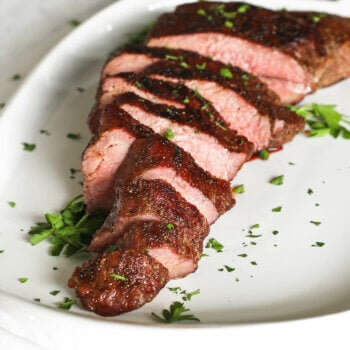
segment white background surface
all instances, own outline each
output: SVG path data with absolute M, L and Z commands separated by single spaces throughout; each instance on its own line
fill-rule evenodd
M 0 103 L 7 102 L 21 81 L 14 81 L 10 78 L 15 74 L 25 77 L 47 51 L 58 43 L 60 39 L 70 32 L 73 28 L 68 22 L 73 19 L 83 21 L 91 15 L 114 1 L 106 0 L 0 0 L 0 32 L 1 38 L 0 61 Z M 229 333 L 226 329 L 208 329 L 205 336 L 197 330 L 189 330 L 178 331 L 166 329 L 158 330 L 135 328 L 135 338 L 144 339 L 145 349 L 158 346 L 170 348 L 189 348 L 187 341 L 192 341 L 199 348 L 210 348 L 221 346 L 225 348 L 266 348 L 273 349 L 279 347 L 286 349 L 296 348 L 303 349 L 324 348 L 349 349 L 348 331 L 349 315 L 345 314 L 340 314 L 311 320 L 274 324 L 258 325 L 246 327 L 232 327 Z M 20 338 L 0 328 L 0 350 L 15 349 L 41 349 L 34 344 Z M 115 325 L 110 325 L 111 339 L 101 339 L 102 344 L 112 344 L 116 347 L 124 346 L 128 343 L 133 344 L 133 339 L 123 339 L 123 326 L 117 330 Z M 72 346 L 79 347 L 79 337 L 83 343 L 84 334 L 76 335 L 72 329 L 72 334 L 62 334 L 63 337 L 72 337 Z M 98 337 L 98 326 L 88 320 L 84 321 L 86 325 L 86 333 L 95 332 Z M 58 332 L 64 330 L 64 317 L 51 326 L 56 327 Z M 8 307 L 6 298 L 0 300 L 0 322 L 1 320 L 1 309 Z M 52 347 L 59 348 L 59 344 L 52 344 Z

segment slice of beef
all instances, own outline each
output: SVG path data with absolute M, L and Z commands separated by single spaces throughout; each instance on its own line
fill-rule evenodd
M 69 288 L 75 288 L 77 294 L 84 308 L 94 312 L 102 316 L 115 316 L 138 308 L 150 301 L 154 298 L 169 280 L 168 271 L 164 266 L 145 252 L 134 250 L 123 250 L 110 253 L 104 253 L 76 268 L 68 283 Z
M 114 176 L 117 170 L 124 159 L 132 143 L 138 138 L 144 138 L 154 134 L 152 130 L 141 124 L 135 120 L 127 113 L 121 109 L 116 104 L 112 104 L 102 109 L 99 109 L 99 116 L 101 125 L 98 133 L 90 141 L 83 154 L 82 167 L 82 171 L 84 175 L 84 183 L 83 187 L 84 199 L 89 212 L 103 211 L 107 213 L 110 208 L 114 195 Z
M 118 239 L 124 234 L 133 223 L 143 221 L 152 221 L 165 223 L 170 225 L 169 233 L 174 226 L 178 231 L 191 229 L 193 235 L 199 239 L 206 236 L 209 230 L 209 226 L 205 218 L 200 213 L 196 207 L 188 202 L 169 184 L 162 180 L 150 180 L 138 179 L 130 183 L 124 184 L 116 189 L 115 196 L 116 200 L 110 213 L 100 230 L 96 232 L 90 245 L 89 249 L 93 251 L 100 251 L 105 249 L 112 245 L 116 244 Z
M 131 182 L 133 179 L 140 178 L 148 180 L 161 179 L 172 185 L 181 195 L 186 201 L 194 205 L 207 220 L 210 225 L 221 215 L 230 209 L 235 203 L 229 183 L 213 177 L 197 165 L 189 154 L 165 138 L 157 137 L 150 137 L 136 140 L 131 147 L 126 158 L 119 168 L 116 174 L 116 187 L 118 187 L 123 183 Z
M 137 222 L 133 224 L 126 230 L 121 238 L 116 242 L 119 249 L 136 249 L 140 251 L 145 251 L 164 266 L 168 269 L 169 278 L 172 279 L 183 277 L 190 273 L 194 272 L 197 268 L 203 247 L 203 239 L 205 238 L 190 226 L 182 225 L 179 227 L 175 225 L 169 226 L 171 224 L 164 222 L 147 221 L 143 222 Z
M 232 78 L 229 79 L 206 70 L 193 69 L 172 64 L 162 61 L 153 64 L 145 69 L 143 74 L 149 75 L 158 79 L 163 79 L 182 83 L 196 91 L 204 98 L 211 101 L 212 105 L 220 114 L 230 129 L 235 130 L 240 134 L 244 136 L 255 145 L 255 151 L 271 147 L 279 147 L 284 143 L 289 142 L 304 126 L 304 120 L 286 107 L 273 103 L 268 96 L 264 99 L 264 95 L 256 95 L 256 90 L 254 86 L 255 79 L 252 75 L 244 73 L 240 73 L 235 70 L 227 68 L 224 72 Z M 249 82 L 252 78 L 253 83 Z
M 202 55 L 209 56 L 219 61 L 237 66 L 260 77 L 274 91 L 280 96 L 283 103 L 293 103 L 302 99 L 305 95 L 320 87 L 331 84 L 350 75 L 350 30 L 349 19 L 333 15 L 329 15 L 313 12 L 302 12 L 274 11 L 244 3 L 234 2 L 229 3 L 213 2 L 199 2 L 178 6 L 174 13 L 168 13 L 161 16 L 149 34 L 148 45 L 160 47 L 169 46 L 174 49 L 182 49 L 195 51 Z
M 226 180 L 231 180 L 244 163 L 251 155 L 253 151 L 253 146 L 245 137 L 237 136 L 236 132 L 227 129 L 218 123 L 212 123 L 203 110 L 188 109 L 184 110 L 160 104 L 156 104 L 143 99 L 132 93 L 128 93 L 118 97 L 116 101 L 122 109 L 129 113 L 135 119 L 148 126 L 158 134 L 165 135 L 173 142 L 186 151 L 194 158 L 197 164 L 214 176 Z

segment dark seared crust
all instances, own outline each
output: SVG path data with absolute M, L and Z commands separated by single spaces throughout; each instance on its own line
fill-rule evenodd
M 126 93 L 117 97 L 115 101 L 121 105 L 126 104 L 135 106 L 148 112 L 170 120 L 177 123 L 187 125 L 193 128 L 194 131 L 198 130 L 199 132 L 207 134 L 215 138 L 220 144 L 231 152 L 247 154 L 248 159 L 251 155 L 253 150 L 253 144 L 246 139 L 245 137 L 237 135 L 235 131 L 224 128 L 216 123 L 211 122 L 205 111 L 186 108 L 186 110 L 176 108 L 161 104 L 156 104 L 141 98 L 132 93 Z
M 209 231 L 208 223 L 195 206 L 187 202 L 183 198 L 172 186 L 161 180 L 148 180 L 137 179 L 134 182 L 120 186 L 116 192 L 116 201 L 109 215 L 100 230 L 96 232 L 90 245 L 89 249 L 93 251 L 100 251 L 116 243 L 117 239 L 121 236 L 126 228 L 135 221 L 139 221 L 146 215 L 156 221 L 170 222 L 180 230 L 190 226 L 195 231 L 206 235 Z
M 213 81 L 226 88 L 233 90 L 256 109 L 260 115 L 269 118 L 270 122 L 272 139 L 270 141 L 269 147 L 278 147 L 292 139 L 296 133 L 303 129 L 304 125 L 304 119 L 299 116 L 285 107 L 269 101 L 269 94 L 264 94 L 261 90 L 260 95 L 256 95 L 256 89 L 251 89 L 250 80 L 257 80 L 254 76 L 246 73 L 237 75 L 233 69 L 232 72 L 233 77 L 239 77 L 235 79 L 241 83 L 239 84 L 232 79 L 226 79 L 210 72 L 211 71 L 186 68 L 165 61 L 161 61 L 153 64 L 145 69 L 143 74 L 150 75 L 158 75 L 165 76 L 181 80 L 202 80 Z M 285 122 L 284 128 L 275 136 L 273 132 L 276 121 L 280 119 Z
M 75 288 L 77 294 L 84 308 L 94 312 L 102 316 L 115 316 L 138 308 L 150 301 L 155 297 L 168 281 L 168 270 L 162 265 L 150 256 L 145 253 L 134 250 L 125 250 L 109 253 L 104 253 L 76 268 L 68 283 L 69 288 Z M 111 277 L 112 273 L 118 275 L 125 277 L 125 281 Z
M 136 140 L 131 147 L 127 157 L 118 170 L 116 177 L 116 186 L 123 182 L 127 182 L 134 178 L 139 177 L 148 170 L 159 167 L 164 167 L 173 169 L 178 177 L 180 177 L 193 187 L 198 189 L 213 203 L 220 214 L 222 214 L 229 210 L 235 203 L 229 183 L 223 180 L 215 178 L 196 164 L 191 155 L 186 152 L 165 138 L 155 136 L 147 138 Z
M 173 83 L 151 78 L 142 74 L 126 73 L 121 73 L 116 76 L 125 79 L 128 83 L 133 85 L 142 90 L 144 90 L 164 99 L 182 104 L 186 108 L 201 110 L 203 110 L 205 114 L 212 121 L 220 123 L 222 126 L 227 127 L 226 123 L 216 109 L 212 106 L 211 102 L 206 99 L 188 87 L 180 83 Z
M 249 96 L 252 100 L 251 103 L 254 103 L 254 101 L 263 99 L 272 103 L 279 103 L 279 97 L 272 91 L 257 77 L 237 67 L 214 60 L 209 57 L 201 55 L 191 51 L 176 49 L 172 49 L 161 47 L 152 47 L 137 45 L 126 45 L 117 55 L 128 53 L 145 55 L 152 58 L 158 58 L 174 65 L 192 70 L 193 77 L 195 77 L 206 80 L 213 80 L 222 85 L 229 87 L 239 93 L 246 93 L 247 88 L 250 92 Z M 232 74 L 232 78 L 221 76 L 222 69 L 229 69 Z
M 171 35 L 213 32 L 218 32 L 242 38 L 270 48 L 277 49 L 294 59 L 312 75 L 317 75 L 317 71 L 325 64 L 329 56 L 334 56 L 337 49 L 350 40 L 350 30 L 349 19 L 333 15 L 328 15 L 315 21 L 313 16 L 320 16 L 318 12 L 300 12 L 274 11 L 250 5 L 244 13 L 238 13 L 234 18 L 234 24 L 231 29 L 225 26 L 226 17 L 218 10 L 221 6 L 226 13 L 236 12 L 244 3 L 236 2 L 225 3 L 215 2 L 197 2 L 178 6 L 175 13 L 168 13 L 160 17 L 149 34 L 149 38 Z M 201 9 L 205 11 L 205 16 L 198 13 Z M 322 78 L 317 86 L 322 86 Z M 207 20 L 209 15 L 212 20 Z
M 190 260 L 196 267 L 202 253 L 204 237 L 202 233 L 189 226 L 178 227 L 174 225 L 174 228 L 168 228 L 166 222 L 153 222 L 148 221 L 144 222 L 138 222 L 130 226 L 121 239 L 117 241 L 117 246 L 122 249 L 136 249 L 140 251 L 165 248 L 169 249 L 182 260 Z

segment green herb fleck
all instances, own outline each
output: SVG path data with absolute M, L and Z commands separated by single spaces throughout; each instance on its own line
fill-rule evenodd
M 28 278 L 24 277 L 20 278 L 17 280 L 21 283 L 26 283 L 28 280 Z
M 223 126 L 221 122 L 217 121 L 216 120 L 216 124 L 215 122 L 216 126 L 217 126 L 224 131 L 227 131 L 228 130 L 226 126 L 225 128 L 224 124 Z
M 40 129 L 40 134 L 43 134 L 48 136 L 49 135 L 50 135 L 49 131 L 48 131 L 44 129 Z
M 253 241 L 251 241 L 250 244 L 253 245 L 257 245 L 257 243 Z
M 55 296 L 61 292 L 58 290 L 54 290 L 52 291 L 48 294 Z
M 81 93 L 85 91 L 85 88 L 81 87 L 77 87 L 76 90 Z
M 253 261 L 249 262 L 252 263 L 250 264 L 256 266 L 257 264 L 257 262 Z
M 201 258 L 204 257 L 208 257 L 210 255 L 203 253 L 201 254 Z
M 244 258 L 245 258 L 249 255 L 245 254 L 240 254 L 237 256 Z
M 36 245 L 47 238 L 51 244 L 51 255 L 56 256 L 60 255 L 63 250 L 66 257 L 68 257 L 85 250 L 86 247 L 90 242 L 95 231 L 100 228 L 105 218 L 103 215 L 92 215 L 87 212 L 84 202 L 80 200 L 83 197 L 80 195 L 69 202 L 65 208 L 58 213 L 49 213 L 45 214 L 46 222 L 40 222 L 33 226 L 28 233 L 31 236 L 29 240 L 32 245 Z
M 167 129 L 163 134 L 163 136 L 170 140 L 174 138 L 174 134 L 172 130 L 171 129 Z
M 229 68 L 221 68 L 220 73 L 221 76 L 227 78 L 231 78 L 233 77 L 232 73 Z
M 162 317 L 152 312 L 151 314 L 156 321 L 165 323 L 169 323 L 185 321 L 193 321 L 200 322 L 200 320 L 193 315 L 189 314 L 183 314 L 191 310 L 185 308 L 184 304 L 180 302 L 175 302 L 170 305 L 170 306 L 169 310 L 165 309 L 162 312 Z
M 190 301 L 193 296 L 200 294 L 200 289 L 198 289 L 192 292 L 182 291 L 181 294 L 185 294 L 186 295 L 182 297 L 183 302 L 184 301 Z
M 32 300 L 39 303 L 41 300 L 40 298 L 35 298 Z
M 104 251 L 107 253 L 111 253 L 115 251 L 116 249 L 117 251 L 117 245 L 111 245 Z
M 16 205 L 16 203 L 12 201 L 9 201 L 8 203 L 11 208 L 14 208 Z
M 229 28 L 233 28 L 233 24 L 234 25 L 232 21 L 226 20 L 225 23 L 225 27 Z
M 0 250 L 0 254 L 4 253 L 6 251 L 4 250 Z
M 135 81 L 136 86 L 141 89 L 143 86 L 141 82 L 137 81 Z
M 315 247 L 322 247 L 326 244 L 325 243 L 321 242 L 314 242 L 316 243 L 310 246 Z
M 211 248 L 215 250 L 219 253 L 220 251 L 221 253 L 224 246 L 214 238 L 210 238 L 207 243 L 205 247 L 206 248 Z
M 224 269 L 225 268 L 227 272 L 231 272 L 235 271 L 235 268 L 228 266 L 229 265 L 224 265 Z
M 120 280 L 125 282 L 129 279 L 128 278 L 122 275 L 113 273 L 109 275 L 111 276 L 110 277 L 114 278 L 112 279 Z
M 312 189 L 310 187 L 307 192 L 309 195 L 313 194 L 314 193 Z
M 262 236 L 261 234 L 259 235 L 250 234 L 245 236 L 248 238 L 258 238 Z
M 315 221 L 310 221 L 310 223 L 311 223 L 316 226 L 322 225 L 321 224 L 321 222 Z
M 270 180 L 270 183 L 274 185 L 277 185 L 278 186 L 283 184 L 284 179 L 284 175 L 279 175 L 281 176 L 278 176 Z
M 168 287 L 169 290 L 174 293 L 177 294 L 181 291 L 181 287 Z
M 272 233 L 274 235 L 276 235 L 280 232 L 277 230 L 273 230 Z
M 69 310 L 76 302 L 67 297 L 65 297 L 63 302 L 61 302 L 58 306 L 58 308 L 65 310 Z
M 282 208 L 281 206 L 277 207 L 276 207 L 272 209 L 272 212 L 281 212 Z
M 241 194 L 245 192 L 245 189 L 243 184 L 239 185 L 238 185 L 232 188 L 232 192 L 236 193 Z
M 268 150 L 267 149 L 263 149 L 259 151 L 258 154 L 259 159 L 264 160 L 270 159 L 269 158 L 270 154 Z
M 247 4 L 243 4 L 238 8 L 237 12 L 242 14 L 246 12 L 247 12 L 247 11 L 250 7 L 251 6 Z
M 206 16 L 206 11 L 203 9 L 198 9 L 197 12 L 197 14 L 202 16 Z
M 76 27 L 80 25 L 82 23 L 76 19 L 72 19 L 68 22 L 72 27 Z
M 14 74 L 11 79 L 14 80 L 14 81 L 19 80 L 21 79 L 21 75 L 17 73 L 18 74 Z
M 259 228 L 261 226 L 259 224 L 255 224 L 251 226 L 250 227 L 251 231 L 253 229 Z
M 319 206 L 320 204 L 319 203 L 315 203 L 315 206 Z
M 190 101 L 190 100 L 186 95 L 186 97 L 183 101 L 184 104 L 188 104 Z
M 6 103 L 4 102 L 2 103 L 0 103 L 0 109 L 3 109 L 5 107 Z
M 35 150 L 36 146 L 35 144 L 32 144 L 24 142 L 22 144 L 23 146 L 23 150 L 26 151 L 30 152 L 34 150 Z
M 185 68 L 189 68 L 189 65 L 185 62 L 181 62 L 180 65 L 181 67 Z
M 171 223 L 167 223 L 166 227 L 169 229 L 174 229 L 175 228 L 173 224 Z
M 206 67 L 206 62 L 204 62 L 200 64 L 196 64 L 196 68 L 199 70 L 204 70 Z
M 324 13 L 320 13 L 316 15 L 314 15 L 312 16 L 312 20 L 315 24 L 316 23 L 320 22 L 321 19 L 326 17 L 328 15 Z
M 77 140 L 81 139 L 81 137 L 80 133 L 69 133 L 65 136 L 68 138 L 73 140 Z

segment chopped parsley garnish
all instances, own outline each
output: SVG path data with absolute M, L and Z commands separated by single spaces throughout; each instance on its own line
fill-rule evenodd
M 85 88 L 81 87 L 77 87 L 76 90 L 81 93 L 85 91 Z
M 314 247 L 322 247 L 326 244 L 323 242 L 314 242 L 316 243 L 310 246 Z
M 197 14 L 202 16 L 206 16 L 206 11 L 203 9 L 198 9 L 197 12 Z
M 107 253 L 111 253 L 115 251 L 116 249 L 117 251 L 117 245 L 111 245 L 104 251 Z
M 261 226 L 259 224 L 255 224 L 250 227 L 251 231 L 253 229 L 259 228 Z
M 65 297 L 63 302 L 61 302 L 58 306 L 58 308 L 65 310 L 69 310 L 76 302 L 67 297 Z
M 229 68 L 222 68 L 220 71 L 220 75 L 223 77 L 227 78 L 231 78 L 233 77 L 232 73 Z
M 267 149 L 263 149 L 259 151 L 258 154 L 259 159 L 266 160 L 269 158 L 270 154 L 268 150 Z
M 226 20 L 225 23 L 225 27 L 229 28 L 233 28 L 233 24 L 234 25 L 232 21 Z
M 81 137 L 80 133 L 69 133 L 65 136 L 68 138 L 73 140 L 77 140 L 81 139 Z
M 237 256 L 244 258 L 245 258 L 249 255 L 245 254 L 240 254 Z
M 181 62 L 180 65 L 181 67 L 185 68 L 189 68 L 189 65 L 185 62 Z
M 141 82 L 137 81 L 135 81 L 136 86 L 141 89 L 143 86 Z
M 78 20 L 76 19 L 72 19 L 68 22 L 72 27 L 76 27 L 80 25 L 82 23 Z
M 52 291 L 48 294 L 55 296 L 61 292 L 58 290 L 54 290 Z
M 257 262 L 253 261 L 249 262 L 252 263 L 250 264 L 256 266 L 257 264 Z
M 274 235 L 276 235 L 280 232 L 277 230 L 273 230 L 272 233 Z
M 281 206 L 277 207 L 276 207 L 272 209 L 272 212 L 281 212 L 282 208 Z
M 35 298 L 32 300 L 39 303 L 41 300 L 40 298 Z
M 241 194 L 245 192 L 245 189 L 243 184 L 236 186 L 232 188 L 232 192 L 236 193 Z
M 200 257 L 202 258 L 203 257 L 208 257 L 210 255 L 203 253 L 202 253 Z
M 224 131 L 227 131 L 228 130 L 224 125 L 223 126 L 221 122 L 217 121 L 216 120 L 216 124 L 215 122 L 216 126 L 217 126 Z
M 109 277 L 115 278 L 113 279 L 120 280 L 125 282 L 129 279 L 128 278 L 122 275 L 113 273 L 109 275 L 111 276 Z
M 191 310 L 187 309 L 186 309 L 183 303 L 177 301 L 173 303 L 170 306 L 169 310 L 165 309 L 162 312 L 162 317 L 158 315 L 153 312 L 151 314 L 157 322 L 170 323 L 184 321 L 193 321 L 200 322 L 200 320 L 193 315 L 189 314 L 183 314 Z
M 284 175 L 279 175 L 281 176 L 278 176 L 270 180 L 270 183 L 274 185 L 278 185 L 278 186 L 283 184 L 284 179 Z
M 174 138 L 174 134 L 172 130 L 171 129 L 167 129 L 163 134 L 163 136 L 170 140 Z
M 321 222 L 315 221 L 310 221 L 310 223 L 311 223 L 316 226 L 322 225 L 321 224 Z
M 336 105 L 308 104 L 310 105 L 296 106 L 287 106 L 294 112 L 305 119 L 307 124 L 310 129 L 305 132 L 311 137 L 322 137 L 326 135 L 330 135 L 336 138 L 340 135 L 345 139 L 350 139 L 350 130 L 344 126 L 350 124 L 350 120 L 335 110 Z
M 0 254 L 5 252 L 5 250 L 0 250 Z
M 166 60 L 171 60 L 175 61 L 182 60 L 182 57 L 181 56 L 177 56 L 166 54 L 165 57 Z
M 193 296 L 200 294 L 200 289 L 198 289 L 192 292 L 182 291 L 181 294 L 185 294 L 186 295 L 182 297 L 182 300 L 186 301 L 190 301 Z
M 307 192 L 309 195 L 313 194 L 314 193 L 312 189 L 310 187 Z
M 2 103 L 0 103 L 0 109 L 3 109 L 5 107 L 6 103 L 4 102 Z
M 186 95 L 186 97 L 183 101 L 184 104 L 188 104 L 190 101 L 190 100 Z
M 173 224 L 171 223 L 167 223 L 166 227 L 169 229 L 174 229 L 175 228 Z
M 12 201 L 9 201 L 8 203 L 11 208 L 14 208 L 16 205 L 16 203 Z
M 235 271 L 235 268 L 231 267 L 227 265 L 224 265 L 224 267 L 227 272 L 231 272 Z
M 50 135 L 49 131 L 48 131 L 44 129 L 40 129 L 40 134 L 43 134 L 48 136 L 49 135 Z
M 181 291 L 181 287 L 168 287 L 168 291 L 169 289 L 170 291 L 175 293 L 176 294 Z
M 219 253 L 220 251 L 221 253 L 224 246 L 214 238 L 210 238 L 205 246 L 205 248 L 211 248 L 215 250 Z
M 243 4 L 238 8 L 237 12 L 240 13 L 245 13 L 250 7 L 251 6 L 247 4 Z
M 36 146 L 35 144 L 32 144 L 24 142 L 22 144 L 23 146 L 23 150 L 26 151 L 30 152 L 34 150 L 35 150 Z
M 17 280 L 21 283 L 26 283 L 28 280 L 28 278 L 24 277 L 20 278 Z
M 51 245 L 51 255 L 58 256 L 63 250 L 66 257 L 72 256 L 74 254 L 85 250 L 86 247 L 90 242 L 95 231 L 100 228 L 104 220 L 104 216 L 100 215 L 91 215 L 86 211 L 86 207 L 83 201 L 80 200 L 83 196 L 78 196 L 68 203 L 64 209 L 58 213 L 49 213 L 45 214 L 46 222 L 40 222 L 33 226 L 28 233 L 31 236 L 29 240 L 32 245 L 35 245 L 48 238 Z
M 251 233 L 245 236 L 248 238 L 258 238 L 262 236 L 261 234 L 259 235 L 255 235 Z
M 206 62 L 201 63 L 203 64 L 196 64 L 196 68 L 199 70 L 204 70 L 206 67 Z
M 217 4 L 219 5 L 214 5 L 213 8 L 215 10 L 216 14 L 220 15 L 225 18 L 227 19 L 231 19 L 236 17 L 237 13 L 235 12 L 226 12 L 225 9 L 225 5 L 223 4 Z
M 312 16 L 312 20 L 315 24 L 316 23 L 320 22 L 321 19 L 326 17 L 328 15 L 324 13 L 320 13 L 316 15 L 314 15 Z
M 14 80 L 14 81 L 19 80 L 21 79 L 21 75 L 17 73 L 18 74 L 14 74 L 11 79 Z

